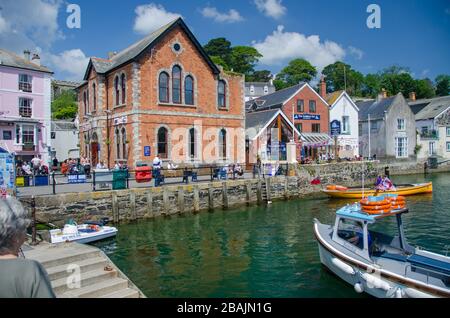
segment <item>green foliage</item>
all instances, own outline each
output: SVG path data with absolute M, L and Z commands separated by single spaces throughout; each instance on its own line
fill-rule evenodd
M 416 96 L 418 99 L 427 98 L 431 98 L 435 96 L 435 89 L 431 80 L 427 78 L 426 79 L 422 79 L 418 80 L 415 81 L 415 88 Z
M 437 76 L 435 80 L 436 84 L 436 95 L 439 96 L 446 96 L 450 95 L 450 75 L 446 75 L 442 74 L 442 75 Z
M 401 93 L 406 97 L 408 97 L 410 92 L 414 92 L 416 85 L 415 81 L 409 73 L 383 73 L 381 79 L 381 84 L 382 88 L 385 88 L 389 96 L 391 96 Z
M 256 64 L 262 56 L 255 48 L 247 46 L 236 46 L 232 48 L 232 51 L 229 57 L 229 64 L 228 64 L 233 71 L 238 72 L 244 74 L 250 74 L 254 72 L 254 68 Z
M 362 90 L 362 96 L 369 97 L 376 97 L 376 96 L 381 90 L 381 76 L 377 74 L 367 74 L 364 79 Z
M 209 56 L 213 56 L 221 58 L 228 66 L 230 56 L 232 51 L 231 44 L 232 43 L 224 38 L 214 38 L 216 39 L 211 39 L 204 47 L 204 49 Z
M 251 74 L 246 75 L 246 81 L 249 82 L 269 82 L 273 77 L 272 73 L 268 70 L 263 70 L 259 71 L 255 71 Z
M 325 79 L 327 86 L 327 92 L 331 92 L 345 89 L 350 95 L 354 95 L 358 96 L 361 95 L 364 81 L 364 77 L 362 73 L 352 69 L 351 66 L 342 62 L 338 61 L 325 67 L 322 72 L 323 75 L 325 75 Z
M 211 60 L 217 65 L 218 65 L 222 66 L 224 70 L 229 70 L 229 67 L 227 63 L 219 56 L 210 56 Z
M 77 99 L 75 91 L 68 90 L 61 93 L 51 104 L 52 116 L 53 119 L 74 119 L 78 111 Z
M 417 155 L 420 151 L 422 147 L 422 145 L 417 144 L 414 149 L 414 154 Z
M 317 75 L 317 71 L 315 67 L 310 64 L 309 62 L 304 59 L 295 59 L 290 62 L 288 66 L 283 69 L 276 77 L 274 84 L 276 86 L 277 90 L 295 85 L 301 82 L 309 82 Z

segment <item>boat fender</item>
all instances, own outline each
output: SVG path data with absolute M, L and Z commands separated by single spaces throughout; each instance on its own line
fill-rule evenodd
M 413 298 L 433 298 L 433 296 L 429 294 L 422 292 L 412 288 L 406 288 L 405 287 L 404 292 L 408 297 Z
M 333 258 L 332 261 L 333 264 L 337 267 L 343 271 L 347 274 L 351 275 L 355 275 L 355 271 L 351 266 L 336 258 Z
M 397 288 L 395 292 L 395 297 L 398 298 L 403 298 L 403 292 L 401 288 Z
M 364 288 L 363 284 L 362 284 L 359 282 L 355 284 L 354 287 L 355 291 L 358 293 L 362 293 L 364 292 Z
M 366 281 L 369 287 L 371 287 L 371 285 L 375 288 L 382 289 L 386 291 L 390 290 L 392 288 L 391 287 L 388 283 L 383 280 L 368 273 L 364 273 L 361 277 Z

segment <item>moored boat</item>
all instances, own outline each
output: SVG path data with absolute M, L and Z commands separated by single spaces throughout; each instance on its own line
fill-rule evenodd
M 107 226 L 102 222 L 86 222 L 85 224 L 77 225 L 74 221 L 70 224 L 66 224 L 63 229 L 58 229 L 50 230 L 51 243 L 55 244 L 67 242 L 88 243 L 101 240 L 112 237 L 116 236 L 118 231 L 116 227 Z
M 395 194 L 403 196 L 417 195 L 418 194 L 432 193 L 433 189 L 432 182 L 427 183 L 413 184 L 404 185 L 400 185 L 396 186 L 395 190 L 390 190 L 384 191 L 373 189 L 353 188 L 349 188 L 341 186 L 329 186 L 325 189 L 321 191 L 331 197 L 337 198 L 352 199 L 359 199 L 363 196 L 373 196 L 387 194 Z
M 314 222 L 314 233 L 318 243 L 321 263 L 337 276 L 353 286 L 356 292 L 360 293 L 365 292 L 373 296 L 383 298 L 403 298 L 450 297 L 450 257 L 423 250 L 412 246 L 407 243 L 403 230 L 402 215 L 409 212 L 407 208 L 392 209 L 387 212 L 371 213 L 364 213 L 359 202 L 343 207 L 337 211 L 334 225 L 321 224 L 316 218 Z M 393 237 L 368 229 L 375 223 L 387 218 L 396 218 L 397 234 Z M 392 200 L 396 196 L 390 196 Z

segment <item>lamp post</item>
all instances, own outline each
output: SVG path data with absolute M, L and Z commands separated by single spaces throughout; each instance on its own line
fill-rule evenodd
M 110 143 L 111 145 L 110 138 L 110 134 L 109 119 L 109 115 L 111 112 L 111 110 L 107 109 L 106 111 L 105 109 L 106 117 L 106 128 L 107 142 L 106 140 L 107 148 L 107 158 L 108 164 L 107 162 L 108 170 L 110 167 Z

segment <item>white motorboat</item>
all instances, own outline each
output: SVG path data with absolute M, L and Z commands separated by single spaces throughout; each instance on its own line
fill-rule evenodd
M 50 230 L 51 243 L 55 244 L 67 242 L 88 243 L 101 240 L 112 237 L 116 236 L 118 231 L 116 227 L 107 226 L 102 222 L 87 222 L 84 224 L 78 225 L 74 222 L 71 224 L 66 224 L 63 229 L 58 229 Z
M 321 224 L 316 218 L 314 222 L 314 233 L 318 242 L 321 263 L 337 276 L 353 286 L 356 292 L 360 293 L 365 292 L 373 296 L 383 298 L 411 298 L 450 297 L 450 257 L 423 250 L 408 244 L 404 234 L 401 215 L 409 211 L 405 208 L 376 212 L 362 208 L 360 202 L 343 207 L 337 211 L 334 225 Z M 397 223 L 397 234 L 393 237 L 373 231 L 368 229 L 377 221 L 395 216 Z

